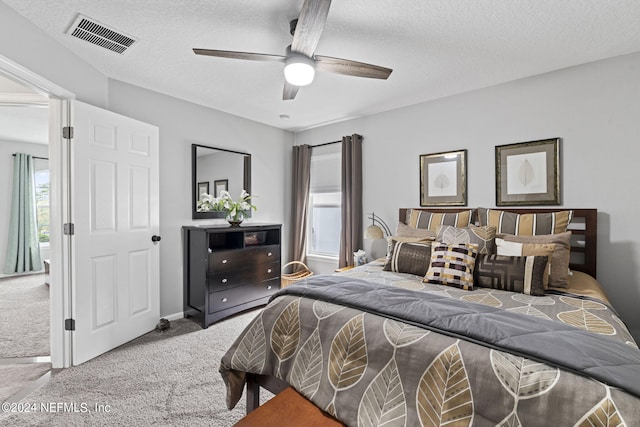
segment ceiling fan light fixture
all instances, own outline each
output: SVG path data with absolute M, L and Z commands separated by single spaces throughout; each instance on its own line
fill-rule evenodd
M 310 58 L 306 56 L 298 54 L 292 54 L 285 59 L 284 75 L 287 82 L 296 86 L 304 86 L 308 85 L 313 81 L 315 74 L 315 62 Z

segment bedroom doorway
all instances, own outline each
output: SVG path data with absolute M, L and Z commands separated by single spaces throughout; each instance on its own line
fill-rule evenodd
M 76 100 L 75 95 L 12 61 L 0 55 L 0 74 L 35 90 L 48 98 L 49 118 L 49 167 L 51 181 L 50 238 L 50 348 L 52 369 L 63 368 L 78 364 L 153 329 L 159 317 L 159 128 Z M 116 248 L 108 253 L 96 253 L 87 248 Z M 95 241 L 98 236 L 103 240 L 99 244 Z M 105 194 L 114 195 L 110 200 Z
M 62 238 L 62 224 L 66 215 L 65 192 L 68 181 L 65 177 L 67 168 L 63 135 L 61 129 L 68 121 L 68 103 L 75 98 L 73 94 L 7 58 L 0 54 L 0 76 L 20 86 L 30 89 L 33 93 L 24 95 L 20 100 L 24 103 L 38 103 L 46 121 L 44 129 L 46 145 L 43 154 L 37 157 L 48 158 L 47 164 L 50 184 L 49 191 L 49 230 L 42 229 L 43 234 L 49 233 L 49 254 L 44 253 L 43 259 L 47 259 L 51 267 L 47 279 L 43 272 L 41 278 L 50 283 L 48 290 L 48 328 L 49 356 L 44 359 L 53 369 L 70 366 L 70 334 L 64 330 L 64 319 L 70 316 L 70 294 L 68 290 L 67 273 L 65 252 L 67 243 Z M 11 151 L 8 167 L 13 173 L 13 154 L 19 150 Z M 0 91 L 0 101 L 10 105 L 9 96 L 2 96 Z M 0 245 L 5 250 L 8 241 L 2 241 Z M 22 123 L 25 129 L 29 128 L 22 119 L 15 122 Z M 11 186 L 3 180 L 3 188 Z M 30 363 L 29 358 L 23 359 L 23 363 Z M 37 363 L 43 362 L 41 358 L 36 358 Z M 3 271 L 4 264 L 0 267 Z M 0 365 L 4 364 L 0 359 Z
M 0 326 L 0 372 L 7 381 L 0 389 L 0 401 L 7 402 L 17 401 L 51 376 L 51 303 L 49 281 L 46 269 L 50 263 L 50 223 L 49 109 L 49 97 L 0 74 L 0 180 L 3 184 L 0 188 Z M 12 215 L 12 206 L 14 175 L 14 160 L 17 153 L 32 155 L 32 168 L 31 175 L 35 189 L 33 209 L 36 219 L 35 239 L 40 253 L 39 267 L 25 273 L 16 273 L 6 267 L 7 261 L 15 256 L 15 252 L 8 254 L 11 230 L 16 229 Z
M 50 261 L 49 244 L 49 124 L 48 97 L 36 92 L 32 89 L 6 77 L 0 76 L 0 174 L 4 184 L 0 189 L 0 322 L 3 326 L 0 330 L 0 360 L 33 358 L 45 363 L 50 362 L 50 300 L 44 261 Z M 5 262 L 8 256 L 8 244 L 11 225 L 11 214 L 13 178 L 13 164 L 16 152 L 32 155 L 34 169 L 32 173 L 35 189 L 35 208 L 37 219 L 37 243 L 41 261 L 35 271 L 24 273 L 14 273 L 5 270 Z

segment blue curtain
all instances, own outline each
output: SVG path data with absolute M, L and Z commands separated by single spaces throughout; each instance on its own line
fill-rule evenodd
M 13 185 L 9 235 L 5 268 L 5 273 L 9 274 L 41 270 L 43 266 L 41 261 L 37 230 L 37 220 L 35 198 L 34 173 L 33 163 L 31 155 L 17 153 L 14 160 Z

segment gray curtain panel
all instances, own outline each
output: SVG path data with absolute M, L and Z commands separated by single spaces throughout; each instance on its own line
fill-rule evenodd
M 309 205 L 310 173 L 311 157 L 312 149 L 310 145 L 293 146 L 292 169 L 292 192 L 291 215 L 291 243 L 289 246 L 290 260 L 297 261 L 306 262 L 306 227 Z
M 342 207 L 342 212 L 341 217 L 342 221 L 340 242 L 339 263 L 340 268 L 353 265 L 353 253 L 359 249 L 363 248 L 362 201 L 362 136 L 355 134 L 351 136 L 346 136 L 342 138 L 342 171 L 341 175 Z
M 7 254 L 4 272 L 8 274 L 42 270 L 43 266 L 41 261 L 37 231 L 33 162 L 30 155 L 17 153 L 14 160 L 14 164 L 9 235 L 7 249 Z

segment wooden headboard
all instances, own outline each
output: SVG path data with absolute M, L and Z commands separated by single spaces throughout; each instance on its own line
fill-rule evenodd
M 569 225 L 568 229 L 572 232 L 571 247 L 571 257 L 570 268 L 574 270 L 586 273 L 596 278 L 597 259 L 597 209 L 576 209 L 564 208 L 550 209 L 546 208 L 514 209 L 495 208 L 504 211 L 522 214 L 527 213 L 542 213 L 555 212 L 565 210 L 573 210 L 574 213 L 572 221 Z M 469 210 L 469 208 L 412 208 L 412 209 L 432 212 L 453 213 Z M 399 221 L 405 224 L 407 212 L 410 208 L 399 208 Z M 477 210 L 473 209 L 472 223 L 477 221 Z

